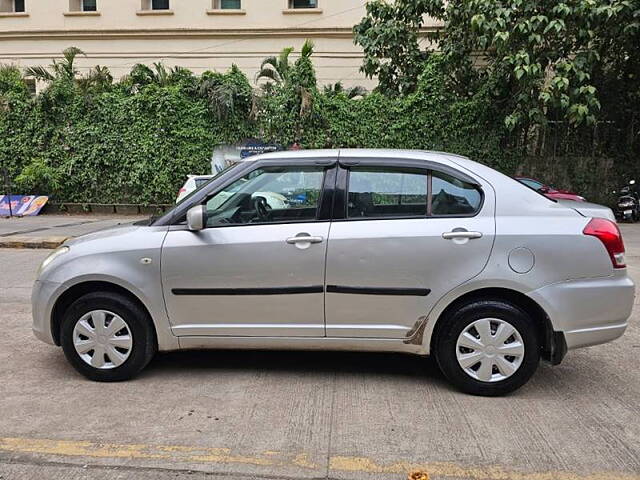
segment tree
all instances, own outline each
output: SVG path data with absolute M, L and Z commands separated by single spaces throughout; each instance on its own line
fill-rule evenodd
M 449 67 L 451 86 L 463 94 L 470 94 L 478 84 L 492 84 L 497 101 L 504 105 L 505 123 L 510 129 L 544 122 L 551 117 L 566 120 L 575 125 L 593 123 L 601 107 L 600 94 L 594 80 L 594 73 L 610 68 L 637 71 L 640 22 L 640 0 L 632 0 L 440 0 L 398 0 L 393 3 L 375 0 L 367 5 L 367 15 L 354 29 L 356 42 L 363 47 L 366 54 L 362 69 L 369 77 L 378 76 L 381 90 L 389 93 L 414 91 L 424 57 L 437 48 L 443 53 Z M 420 34 L 426 17 L 436 19 L 444 27 L 438 31 Z M 431 41 L 421 50 L 419 42 L 421 35 Z
M 287 79 L 290 68 L 289 56 L 294 51 L 293 47 L 287 47 L 282 50 L 278 56 L 271 56 L 264 59 L 261 65 L 258 73 L 256 77 L 256 81 L 264 78 L 279 84 L 283 83 Z
M 189 84 L 194 82 L 194 78 L 192 72 L 184 67 L 176 66 L 168 69 L 162 62 L 156 62 L 150 67 L 144 64 L 136 64 L 124 80 L 125 83 L 138 88 L 152 84 L 158 86 L 163 87 L 180 84 Z
M 210 110 L 218 121 L 226 121 L 236 113 L 238 113 L 248 116 L 253 106 L 253 92 L 251 87 L 245 76 L 235 64 L 234 64 L 229 72 L 225 74 L 207 71 L 203 73 L 198 90 L 198 95 L 205 100 Z
M 78 84 L 83 92 L 87 93 L 90 89 L 96 92 L 101 92 L 108 91 L 113 83 L 113 78 L 108 68 L 97 65 L 91 69 L 85 77 L 78 79 Z
M 11 94 L 16 94 L 20 96 L 25 97 L 29 95 L 29 91 L 22 74 L 21 70 L 16 65 L 10 65 L 0 64 L 0 97 Z
M 296 69 L 299 73 L 301 68 L 305 68 L 307 77 L 309 73 L 308 65 L 311 63 L 311 57 L 313 54 L 314 45 L 310 40 L 306 40 L 301 50 L 301 55 L 292 66 L 289 59 L 295 48 L 291 47 L 284 48 L 281 52 L 278 57 L 270 56 L 263 60 L 255 80 L 266 79 L 279 85 L 283 84 L 289 81 L 291 75 L 296 73 Z M 304 83 L 315 83 L 315 73 L 313 79 L 307 78 Z
M 354 86 L 346 89 L 340 81 L 333 84 L 324 86 L 323 92 L 326 96 L 333 97 L 343 94 L 349 99 L 353 99 L 359 97 L 364 97 L 367 93 L 366 87 L 360 86 Z
M 32 77 L 37 80 L 49 83 L 59 80 L 72 82 L 79 87 L 81 91 L 85 94 L 90 90 L 101 92 L 108 90 L 113 83 L 113 78 L 108 68 L 97 65 L 91 69 L 85 76 L 80 76 L 76 66 L 76 60 L 79 55 L 85 55 L 83 51 L 76 47 L 69 47 L 63 51 L 63 59 L 60 61 L 54 60 L 49 68 L 41 66 L 29 67 L 25 69 L 25 76 Z
M 363 48 L 365 56 L 360 70 L 370 78 L 377 77 L 380 91 L 388 95 L 413 92 L 417 84 L 417 80 L 427 56 L 427 52 L 419 48 L 418 33 L 423 24 L 423 15 L 432 9 L 431 3 L 424 0 L 398 0 L 393 3 L 380 0 L 374 0 L 366 4 L 366 16 L 354 28 L 354 41 Z
M 58 78 L 75 79 L 78 73 L 77 69 L 75 67 L 75 60 L 78 55 L 85 55 L 83 51 L 76 47 L 69 47 L 63 51 L 63 60 L 60 61 L 54 60 L 50 67 L 50 71 L 45 67 L 39 66 L 25 68 L 25 75 L 33 77 L 37 80 L 42 81 L 50 82 Z

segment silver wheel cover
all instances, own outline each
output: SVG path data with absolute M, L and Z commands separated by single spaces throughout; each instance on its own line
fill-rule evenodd
M 476 321 L 467 326 L 459 336 L 456 345 L 456 355 L 458 363 L 465 373 L 474 379 L 484 382 L 496 382 L 504 380 L 512 376 L 520 367 L 524 358 L 525 350 L 521 335 L 515 327 L 509 323 L 499 319 L 491 318 L 484 318 Z
M 76 351 L 81 359 L 86 363 L 97 369 L 113 369 L 123 364 L 128 358 L 132 350 L 133 338 L 129 325 L 119 316 L 106 310 L 95 310 L 85 314 L 77 321 L 73 331 L 73 343 Z

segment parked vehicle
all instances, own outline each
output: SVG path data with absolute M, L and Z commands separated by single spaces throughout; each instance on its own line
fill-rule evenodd
M 524 177 L 515 177 L 519 182 L 541 193 L 549 198 L 559 200 L 586 201 L 585 198 L 575 193 L 565 190 L 557 189 L 532 178 Z
M 451 154 L 377 149 L 280 152 L 252 157 L 225 171 L 160 218 L 87 235 L 66 242 L 42 263 L 32 295 L 35 336 L 48 343 L 61 346 L 69 362 L 84 376 L 97 381 L 122 381 L 140 373 L 157 351 L 210 348 L 243 349 L 307 349 L 400 352 L 433 356 L 447 378 L 457 387 L 472 394 L 501 395 L 519 388 L 533 375 L 541 358 L 558 365 L 569 350 L 611 341 L 624 334 L 634 301 L 634 284 L 626 273 L 623 240 L 614 221 L 583 216 L 577 208 L 554 202 L 491 168 Z M 289 199 L 279 208 L 267 208 L 265 197 L 260 191 Z
M 635 222 L 640 219 L 640 197 L 635 187 L 635 180 L 631 180 L 628 185 L 624 186 L 620 191 L 620 195 L 616 205 L 616 217 L 623 221 Z
M 205 184 L 215 176 L 213 175 L 188 175 L 187 181 L 185 183 L 180 189 L 177 196 L 176 203 L 178 203 L 190 194 Z

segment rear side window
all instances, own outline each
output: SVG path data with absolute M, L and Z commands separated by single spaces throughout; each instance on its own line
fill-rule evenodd
M 369 217 L 423 216 L 427 214 L 428 172 L 418 172 L 410 170 L 381 168 L 362 168 L 351 169 L 349 182 L 348 213 L 348 218 Z
M 477 187 L 454 177 L 440 172 L 433 172 L 432 177 L 432 206 L 431 213 L 433 216 L 446 215 L 472 215 L 478 211 L 481 205 L 482 197 L 480 192 Z
M 348 189 L 347 217 L 352 219 L 365 218 L 393 218 L 431 216 L 463 216 L 474 215 L 480 209 L 482 202 L 482 194 L 477 186 L 445 173 L 418 169 L 394 167 L 354 167 L 350 169 Z

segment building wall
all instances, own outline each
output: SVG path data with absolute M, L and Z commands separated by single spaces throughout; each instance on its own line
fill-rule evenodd
M 242 0 L 242 10 L 231 12 L 213 11 L 214 0 L 171 0 L 171 11 L 143 11 L 144 0 L 98 0 L 98 12 L 69 12 L 78 0 L 26 0 L 26 12 L 22 14 L 0 13 L 0 63 L 13 63 L 21 67 L 50 64 L 53 58 L 59 58 L 63 49 L 75 45 L 87 54 L 78 60 L 79 70 L 84 71 L 97 64 L 109 67 L 115 78 L 127 74 L 135 63 L 164 62 L 167 66 L 181 65 L 199 74 L 207 69 L 223 71 L 235 63 L 253 80 L 262 60 L 288 46 L 294 46 L 298 52 L 305 39 L 314 40 L 316 52 L 314 56 L 319 82 L 323 84 L 341 81 L 346 85 L 363 85 L 370 88 L 375 85 L 358 71 L 363 58 L 360 48 L 353 44 L 352 27 L 364 16 L 366 0 L 318 0 L 318 9 L 293 11 L 288 9 L 288 0 Z

